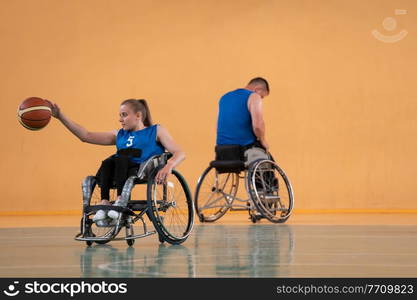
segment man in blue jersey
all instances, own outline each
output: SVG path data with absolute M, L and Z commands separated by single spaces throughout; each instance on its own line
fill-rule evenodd
M 263 78 L 258 77 L 251 79 L 245 87 L 229 92 L 222 96 L 219 102 L 219 108 L 217 126 L 217 136 L 216 145 L 241 145 L 245 151 L 244 153 L 247 167 L 252 162 L 258 159 L 269 159 L 268 150 L 269 146 L 265 137 L 265 125 L 263 117 L 262 102 L 264 97 L 269 96 L 269 83 Z

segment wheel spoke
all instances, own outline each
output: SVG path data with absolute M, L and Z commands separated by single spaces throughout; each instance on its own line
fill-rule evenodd
M 224 215 L 231 205 L 237 192 L 238 182 L 238 176 L 234 173 L 218 173 L 215 168 L 209 167 L 203 174 L 197 186 L 195 200 L 196 211 L 200 218 L 204 221 L 212 222 Z
M 251 174 L 250 183 L 252 192 L 251 193 L 252 198 L 257 209 L 264 217 L 273 222 L 284 222 L 290 215 L 293 205 L 293 201 L 292 188 L 284 172 L 272 161 L 264 160 L 254 164 Z
M 185 180 L 181 177 L 179 177 L 178 173 L 174 172 L 167 178 L 167 183 L 163 184 L 158 184 L 152 183 L 151 192 L 151 199 L 154 208 L 152 213 L 158 222 L 153 225 L 162 227 L 157 229 L 163 236 L 167 236 L 168 240 L 183 241 L 188 235 L 192 227 L 192 203 L 191 197 L 184 188 Z

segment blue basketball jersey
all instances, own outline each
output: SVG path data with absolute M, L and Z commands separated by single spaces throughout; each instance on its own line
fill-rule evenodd
M 153 125 L 146 128 L 136 131 L 127 131 L 123 129 L 120 129 L 117 134 L 116 143 L 117 150 L 131 148 L 141 149 L 142 153 L 140 157 L 132 157 L 132 161 L 138 164 L 145 161 L 154 155 L 158 155 L 163 154 L 165 150 L 163 146 L 156 140 L 157 136 L 157 125 Z
M 248 101 L 249 97 L 253 92 L 246 89 L 238 89 L 225 94 L 220 100 L 217 125 L 217 136 L 216 145 L 238 145 L 245 146 L 255 142 L 256 141 L 256 137 L 253 131 L 251 115 L 248 109 Z

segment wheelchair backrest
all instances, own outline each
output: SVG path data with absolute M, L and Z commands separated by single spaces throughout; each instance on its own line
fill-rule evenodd
M 215 150 L 216 158 L 214 158 L 218 161 L 235 161 L 239 160 L 240 161 L 244 161 L 244 154 L 243 147 L 239 145 L 216 145 Z

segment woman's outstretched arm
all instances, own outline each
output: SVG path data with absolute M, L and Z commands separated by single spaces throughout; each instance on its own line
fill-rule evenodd
M 54 117 L 61 121 L 61 122 L 66 128 L 83 142 L 100 145 L 114 145 L 116 141 L 116 131 L 106 132 L 91 132 L 86 129 L 82 126 L 76 123 L 62 113 L 62 112 L 58 105 L 49 101 L 50 105 L 51 105 L 52 115 Z

